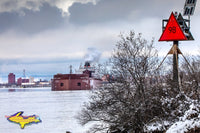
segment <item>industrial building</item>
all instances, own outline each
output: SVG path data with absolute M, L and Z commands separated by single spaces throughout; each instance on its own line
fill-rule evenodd
M 8 78 L 8 84 L 11 85 L 15 84 L 15 74 L 11 73 L 9 73 Z
M 29 83 L 29 79 L 23 78 L 21 78 L 21 77 L 17 79 L 17 85 L 20 85 L 21 87 L 22 83 Z

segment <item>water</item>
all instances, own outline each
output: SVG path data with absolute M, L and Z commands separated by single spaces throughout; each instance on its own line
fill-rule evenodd
M 86 131 L 88 127 L 83 127 L 79 125 L 77 120 L 75 117 L 80 110 L 84 102 L 88 102 L 89 91 L 51 91 L 50 88 L 20 89 L 0 89 L 0 133 L 66 133 L 66 131 L 70 131 L 73 133 L 82 133 Z M 32 115 L 34 114 L 39 116 L 43 123 L 34 124 L 25 126 L 22 130 L 19 125 L 8 121 L 5 116 L 9 116 L 20 111 L 24 111 L 24 116 Z

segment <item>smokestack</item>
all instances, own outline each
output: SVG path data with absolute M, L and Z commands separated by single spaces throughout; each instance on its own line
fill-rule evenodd
M 85 68 L 91 67 L 90 66 L 90 62 L 86 61 L 84 67 Z

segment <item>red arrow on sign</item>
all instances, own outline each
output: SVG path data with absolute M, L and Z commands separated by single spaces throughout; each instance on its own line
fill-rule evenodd
M 187 40 L 187 39 L 178 23 L 173 13 L 174 12 L 172 12 L 167 24 L 164 31 L 161 36 L 159 40 L 160 41 L 174 41 L 183 40 Z

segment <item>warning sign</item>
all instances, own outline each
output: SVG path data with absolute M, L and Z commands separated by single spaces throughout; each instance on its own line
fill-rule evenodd
M 161 36 L 159 40 L 160 41 L 176 41 L 183 40 L 187 40 L 187 39 L 178 23 L 173 13 L 174 12 L 172 12 L 167 24 L 164 31 Z

